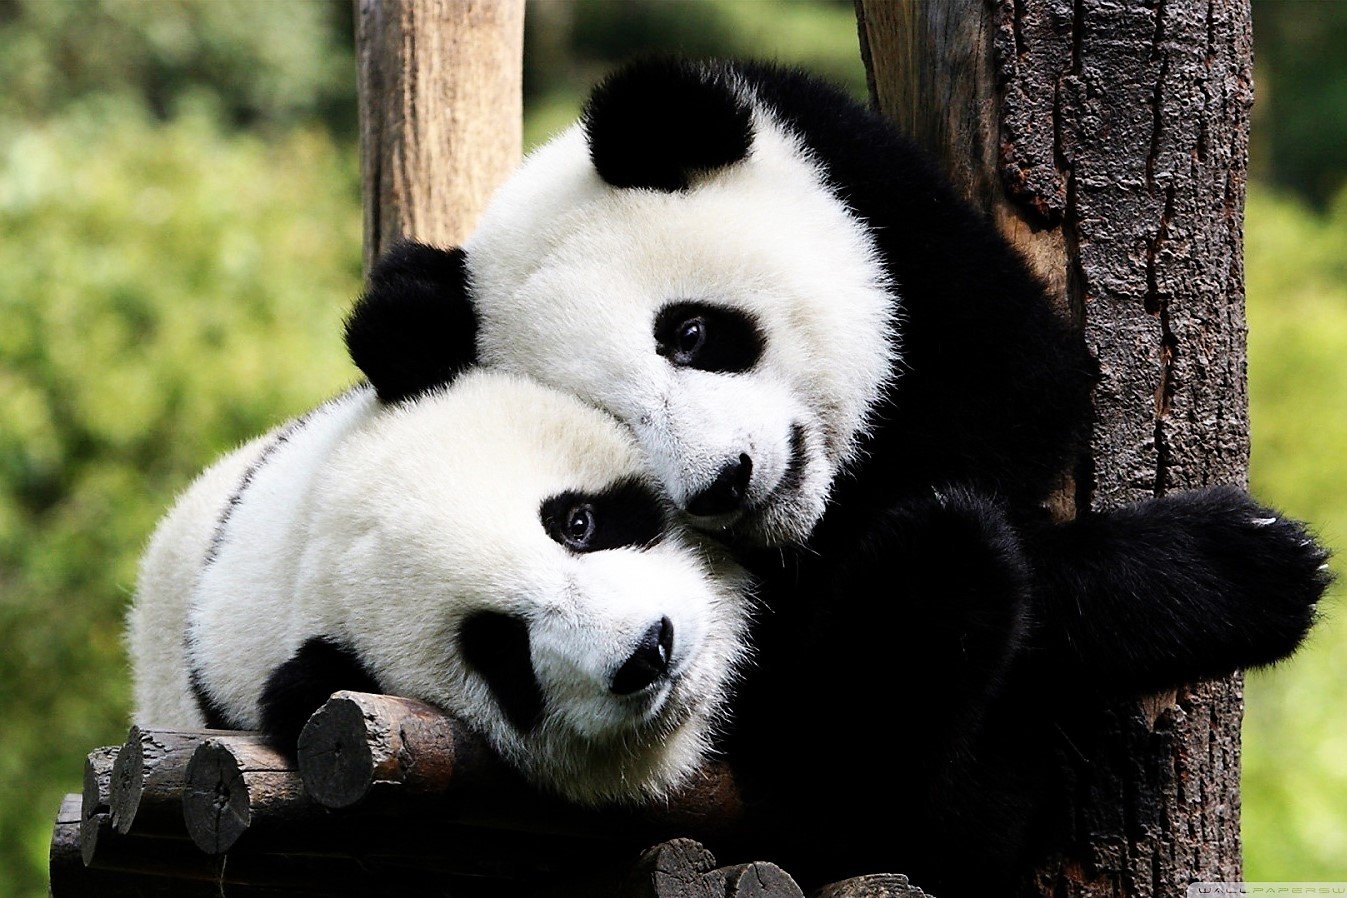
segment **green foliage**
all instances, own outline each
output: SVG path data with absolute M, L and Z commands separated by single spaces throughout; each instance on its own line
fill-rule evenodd
M 50 115 L 87 96 L 120 94 L 164 118 L 188 100 L 212 104 L 225 122 L 273 124 L 320 115 L 340 130 L 353 131 L 355 115 L 349 2 L 338 0 L 280 3 L 269 0 L 159 0 L 150 3 L 139 0 L 0 0 L 0 113 L 31 118 Z
M 1340 552 L 1347 546 L 1347 481 L 1343 477 L 1347 450 L 1347 190 L 1323 215 L 1295 199 L 1254 188 L 1246 211 L 1250 389 L 1253 440 L 1252 481 L 1256 495 L 1318 525 L 1321 537 Z M 1327 880 L 1347 877 L 1347 684 L 1342 659 L 1347 656 L 1347 627 L 1339 585 L 1306 649 L 1277 669 L 1248 677 L 1243 792 L 1246 873 L 1251 880 Z
M 1328 2 L 1290 2 L 1286 0 L 1258 0 L 1253 6 L 1257 94 L 1260 102 L 1255 110 L 1254 140 L 1259 174 L 1284 187 L 1290 187 L 1322 208 L 1332 199 L 1347 175 L 1342 159 L 1347 142 L 1347 4 Z
M 131 104 L 112 104 L 29 128 L 0 144 L 0 441 L 0 719 L 0 894 L 41 894 L 52 812 L 64 791 L 77 790 L 83 755 L 94 745 L 121 742 L 127 725 L 128 681 L 121 632 L 139 551 L 173 494 L 218 453 L 340 388 L 352 375 L 339 340 L 340 317 L 359 286 L 359 199 L 354 153 L 319 130 L 299 130 L 267 142 L 248 135 L 225 136 L 206 116 L 188 115 L 157 125 Z

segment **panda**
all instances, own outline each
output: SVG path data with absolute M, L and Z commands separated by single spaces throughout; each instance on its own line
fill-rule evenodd
M 1329 579 L 1325 553 L 1304 526 L 1228 487 L 1204 488 L 1056 523 L 1043 508 L 1051 491 L 1083 454 L 1097 369 L 1080 334 L 1057 319 L 1045 289 L 991 224 L 954 194 L 934 165 L 879 116 L 808 74 L 754 62 L 637 61 L 598 85 L 577 124 L 532 154 L 491 201 L 475 233 L 458 249 L 402 243 L 380 260 L 347 325 L 348 347 L 366 370 L 383 368 L 410 382 L 479 364 L 531 376 L 609 412 L 633 430 L 650 466 L 686 519 L 725 543 L 752 574 L 765 611 L 749 632 L 756 659 L 735 696 L 725 749 L 761 818 L 754 855 L 776 859 L 807 883 L 890 869 L 947 898 L 1011 887 L 1051 845 L 1046 806 L 1065 713 L 1274 662 L 1294 652 L 1312 626 Z M 877 717 L 910 729 L 904 736 L 844 738 Z M 809 777 L 789 750 L 808 731 Z
M 675 525 L 627 431 L 608 417 L 574 399 L 507 372 L 472 371 L 409 396 L 381 379 L 355 388 L 226 456 L 190 487 L 159 527 L 144 558 L 129 626 L 138 719 L 160 726 L 259 729 L 290 752 L 308 715 L 337 689 L 385 692 L 426 700 L 463 718 L 534 785 L 585 804 L 649 800 L 668 793 L 699 768 L 742 656 L 749 603 L 742 571 L 717 551 Z

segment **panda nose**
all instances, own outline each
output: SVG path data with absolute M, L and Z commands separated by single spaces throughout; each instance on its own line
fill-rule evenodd
M 743 501 L 751 478 L 753 465 L 751 458 L 746 454 L 741 454 L 737 459 L 726 463 L 721 469 L 711 486 L 691 498 L 686 505 L 687 512 L 697 517 L 708 517 L 727 514 L 737 509 Z
M 672 654 L 674 629 L 672 621 L 666 616 L 647 630 L 633 653 L 619 668 L 612 678 L 610 689 L 613 694 L 624 696 L 639 692 L 667 674 Z

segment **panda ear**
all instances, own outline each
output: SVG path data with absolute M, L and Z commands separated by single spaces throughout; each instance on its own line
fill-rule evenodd
M 380 400 L 392 404 L 449 383 L 476 362 L 477 317 L 471 301 L 465 253 L 462 249 L 445 250 L 405 240 L 395 245 L 376 262 L 370 275 L 368 288 L 355 304 L 345 323 L 345 339 L 350 357 L 374 387 Z
M 680 59 L 649 59 L 626 66 L 604 80 L 594 90 L 581 116 L 594 167 L 606 182 L 618 188 L 644 188 L 670 192 L 686 189 L 695 175 L 728 166 L 747 157 L 753 138 L 751 107 L 732 84 L 728 65 L 702 64 Z

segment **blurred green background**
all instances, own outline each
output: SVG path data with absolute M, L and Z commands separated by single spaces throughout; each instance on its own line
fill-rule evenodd
M 360 284 L 359 194 L 350 3 L 345 0 L 83 0 L 0 0 L 0 896 L 45 894 L 45 859 L 51 819 L 62 793 L 79 788 L 82 757 L 94 745 L 121 742 L 127 725 L 128 681 L 120 629 L 139 550 L 173 494 L 219 452 L 342 387 L 352 377 L 337 336 L 341 315 Z M 1260 496 L 1318 524 L 1329 543 L 1342 547 L 1347 531 L 1347 166 L 1347 4 L 1255 3 L 1258 102 L 1247 230 L 1254 487 Z M 526 143 L 533 144 L 572 118 L 585 88 L 615 61 L 644 48 L 775 57 L 803 64 L 864 92 L 851 3 L 832 0 L 673 3 L 546 0 L 528 8 Z M 1247 875 L 1261 880 L 1347 877 L 1347 623 L 1331 611 L 1309 648 L 1277 671 L 1249 677 L 1244 789 Z

